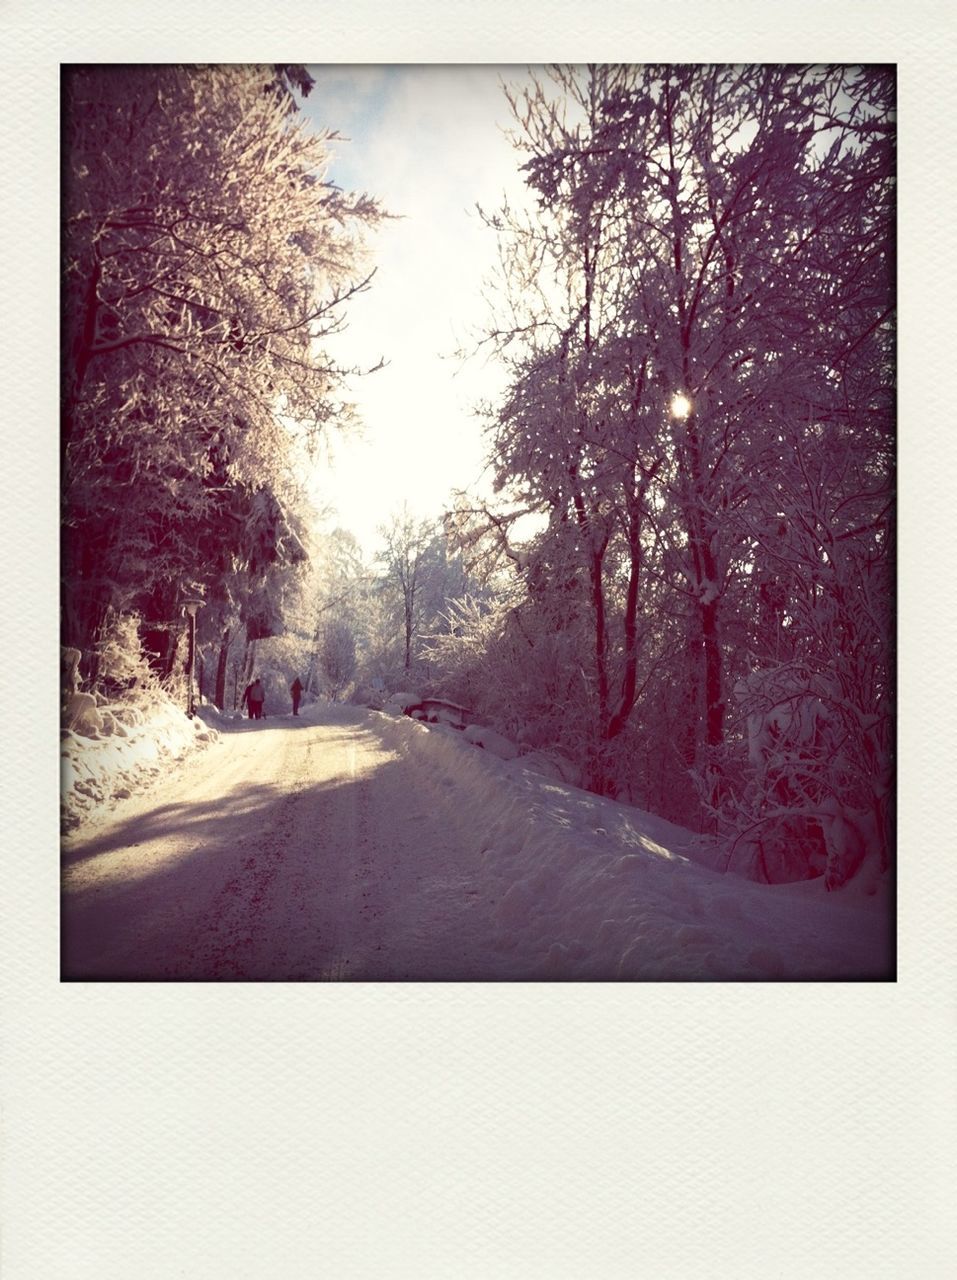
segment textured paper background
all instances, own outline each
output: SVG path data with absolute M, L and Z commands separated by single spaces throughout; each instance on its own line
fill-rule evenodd
M 5 723 L 17 733 L 4 758 L 2 1280 L 226 1280 L 271 1277 L 611 1280 L 620 1277 L 927 1279 L 955 1274 L 955 1113 L 953 761 L 953 391 L 954 17 L 947 3 L 628 3 L 348 3 L 45 3 L 1 4 L 3 495 Z M 63 61 L 537 62 L 541 60 L 893 61 L 900 65 L 901 286 L 901 838 L 899 983 L 886 985 L 386 986 L 58 985 L 56 679 L 58 64 Z

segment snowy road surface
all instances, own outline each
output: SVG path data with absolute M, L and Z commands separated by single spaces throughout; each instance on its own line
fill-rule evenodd
M 891 928 L 886 903 L 849 894 L 823 894 L 820 884 L 760 886 L 708 868 L 698 838 L 651 815 L 556 782 L 467 744 L 461 735 L 353 707 L 326 705 L 305 714 L 230 723 L 213 745 L 172 765 L 166 778 L 65 839 L 63 847 L 62 976 L 66 979 L 160 980 L 419 981 L 883 978 L 891 976 Z
M 174 776 L 143 800 L 127 802 L 98 832 L 66 841 L 62 930 L 64 978 L 280 980 L 401 979 L 448 980 L 473 977 L 490 962 L 469 946 L 481 938 L 476 841 L 457 828 L 453 804 L 436 809 L 422 793 L 412 763 L 386 747 L 359 709 L 338 708 L 332 724 L 287 716 L 237 724 L 216 746 L 179 765 Z

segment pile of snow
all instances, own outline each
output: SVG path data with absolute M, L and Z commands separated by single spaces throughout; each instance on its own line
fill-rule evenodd
M 384 703 L 383 710 L 392 715 L 404 715 L 408 709 L 420 702 L 420 696 L 416 693 L 405 691 L 398 691 L 391 694 Z
M 821 880 L 789 885 L 762 885 L 717 869 L 720 853 L 712 842 L 647 813 L 579 789 L 528 767 L 528 757 L 501 758 L 470 743 L 468 735 L 374 713 L 381 737 L 416 768 L 418 786 L 438 813 L 448 813 L 458 828 L 472 829 L 481 851 L 485 897 L 497 950 L 506 958 L 504 970 L 539 980 L 680 979 L 685 980 L 887 978 L 892 967 L 892 943 L 887 882 L 861 884 L 856 891 L 827 894 Z
M 464 731 L 464 737 L 467 742 L 490 752 L 502 760 L 510 760 L 518 757 L 519 749 L 515 744 L 494 730 L 489 728 L 469 724 Z
M 521 757 L 521 767 L 525 770 L 578 787 L 582 784 L 582 770 L 560 752 L 543 748 L 531 749 L 520 741 L 516 743 L 491 728 L 470 724 L 464 730 L 463 737 L 469 743 L 485 750 L 507 762 Z
M 583 782 L 581 769 L 559 752 L 548 749 L 544 743 L 532 741 L 524 732 L 516 743 L 491 727 L 468 722 L 473 713 L 458 705 L 440 698 L 427 698 L 409 690 L 390 693 L 383 703 L 363 697 L 361 703 L 373 710 L 381 710 L 393 716 L 409 715 L 412 720 L 432 723 L 435 727 L 460 730 L 465 741 L 507 762 L 521 756 L 524 768 L 555 780 L 567 782 L 577 787 Z
M 557 751 L 547 751 L 542 749 L 528 752 L 522 756 L 521 763 L 523 768 L 566 783 L 576 787 L 581 787 L 583 779 L 581 768 Z
M 218 717 L 214 709 L 203 707 L 196 717 L 190 720 L 182 709 L 165 700 L 141 707 L 127 703 L 102 703 L 88 693 L 75 693 L 69 698 L 64 715 L 61 742 L 61 811 L 64 830 L 73 829 L 99 808 L 131 794 L 168 770 L 170 764 L 184 758 L 188 753 L 217 739 L 218 730 L 205 720 Z

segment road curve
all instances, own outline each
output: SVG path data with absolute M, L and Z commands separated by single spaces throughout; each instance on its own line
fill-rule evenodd
M 457 820 L 454 796 L 434 790 L 409 759 L 387 747 L 375 729 L 375 717 L 356 707 L 325 708 L 322 724 L 308 715 L 236 723 L 209 749 L 193 754 L 146 794 L 124 802 L 108 816 L 63 841 L 61 975 L 64 980 L 439 981 L 489 980 L 503 975 L 497 969 L 477 838 Z

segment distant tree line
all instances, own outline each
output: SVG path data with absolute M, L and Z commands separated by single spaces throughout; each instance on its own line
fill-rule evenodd
M 231 663 L 231 690 L 241 689 L 253 667 L 266 678 L 268 701 L 286 705 L 290 680 L 299 674 L 308 695 L 335 700 L 352 697 L 375 704 L 399 689 L 431 688 L 443 673 L 433 654 L 435 642 L 451 628 L 457 601 L 467 595 L 485 598 L 483 586 L 467 576 L 461 554 L 453 548 L 441 521 L 413 516 L 403 503 L 379 527 L 379 547 L 365 554 L 353 534 L 343 528 L 312 532 L 309 563 L 300 575 L 296 591 L 287 594 L 281 634 L 257 640 Z M 200 654 L 206 660 L 215 648 L 211 643 Z M 213 694 L 207 669 L 204 692 Z

